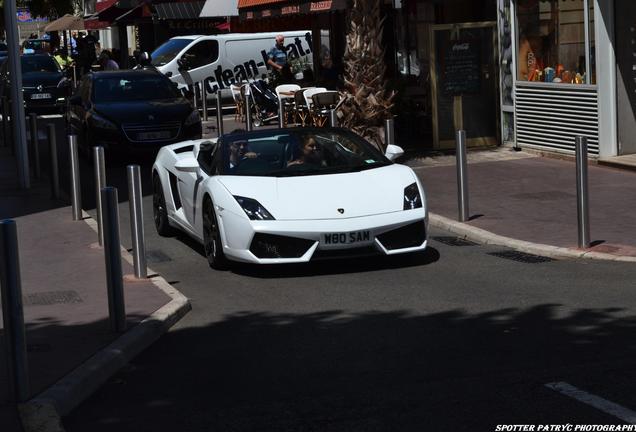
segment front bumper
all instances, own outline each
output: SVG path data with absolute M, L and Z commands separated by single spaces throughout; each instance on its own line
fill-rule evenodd
M 201 123 L 196 123 L 192 125 L 181 127 L 177 136 L 169 140 L 153 141 L 132 141 L 123 131 L 119 126 L 117 130 L 93 128 L 89 131 L 89 135 L 92 146 L 103 146 L 105 150 L 118 153 L 155 151 L 164 146 L 187 140 L 200 139 L 202 136 L 202 130 Z
M 217 209 L 225 255 L 230 259 L 236 261 L 260 264 L 300 263 L 322 258 L 346 257 L 372 254 L 391 255 L 424 250 L 427 246 L 428 228 L 427 214 L 423 209 L 419 209 L 362 217 L 334 220 L 288 221 L 252 221 L 221 209 Z M 326 243 L 326 234 L 348 236 L 352 233 L 367 232 L 369 237 L 351 244 L 335 242 Z

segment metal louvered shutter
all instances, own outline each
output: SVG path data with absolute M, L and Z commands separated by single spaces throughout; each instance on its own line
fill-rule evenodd
M 598 134 L 598 113 L 597 90 L 596 86 L 586 85 L 560 85 L 517 82 L 515 89 L 515 104 L 517 143 L 522 146 L 573 153 L 575 144 L 575 136 L 580 135 L 588 137 L 588 151 L 590 155 L 598 155 L 599 151 Z

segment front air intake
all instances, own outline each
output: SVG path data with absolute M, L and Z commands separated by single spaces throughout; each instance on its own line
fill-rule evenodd
M 388 250 L 392 250 L 408 248 L 421 246 L 426 239 L 426 230 L 424 221 L 419 221 L 384 233 L 377 236 L 378 241 Z
M 257 258 L 297 258 L 302 257 L 315 242 L 314 241 L 300 238 L 260 233 L 256 233 L 251 243 L 250 250 Z

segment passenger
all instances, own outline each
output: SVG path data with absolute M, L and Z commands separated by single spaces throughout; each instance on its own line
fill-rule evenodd
M 324 165 L 324 160 L 322 147 L 316 140 L 313 136 L 306 136 L 303 140 L 301 148 L 301 153 L 297 159 L 291 161 L 286 165 L 289 166 L 307 164 L 315 165 L 320 166 Z

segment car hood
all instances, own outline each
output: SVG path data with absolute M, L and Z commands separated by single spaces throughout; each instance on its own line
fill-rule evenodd
M 48 87 L 57 85 L 63 77 L 63 73 L 45 72 L 30 72 L 22 74 L 22 82 L 24 87 L 34 87 L 38 85 L 42 85 Z
M 120 123 L 157 124 L 165 122 L 184 121 L 187 116 L 192 112 L 192 108 L 190 104 L 187 100 L 177 100 L 172 99 L 168 100 L 139 101 L 129 102 L 103 103 L 98 103 L 94 105 L 94 110 L 113 121 Z
M 394 212 L 403 210 L 404 196 L 404 188 L 416 181 L 414 173 L 406 166 L 394 164 L 384 167 L 350 173 L 288 177 L 268 177 L 222 176 L 218 179 L 232 195 L 254 198 L 269 211 L 276 220 L 340 219 L 373 215 Z M 343 209 L 342 213 L 337 209 Z

